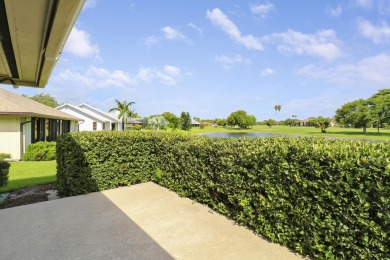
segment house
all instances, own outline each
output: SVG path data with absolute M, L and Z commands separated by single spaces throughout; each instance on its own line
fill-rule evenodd
M 55 141 L 58 135 L 74 131 L 78 131 L 78 124 L 81 119 L 77 117 L 57 110 L 30 99 L 0 88 L 0 153 L 6 153 L 11 154 L 11 159 L 16 160 L 20 160 L 28 145 L 40 141 Z
M 314 119 L 316 118 L 314 117 L 310 117 L 307 119 L 303 120 L 299 120 L 298 123 L 299 126 L 311 126 L 313 125 L 309 122 Z
M 298 123 L 299 126 L 309 126 L 309 120 L 307 119 L 305 120 L 299 120 Z
M 126 118 L 126 124 L 130 124 L 131 126 L 135 126 L 139 125 L 142 126 L 143 129 L 146 128 L 147 124 L 147 120 L 142 118 Z
M 79 126 L 79 131 L 97 131 L 102 130 L 121 131 L 122 127 L 121 126 L 121 121 L 116 118 L 116 115 L 105 112 L 89 105 L 84 103 L 76 106 L 66 103 L 61 105 L 56 108 L 58 110 L 69 114 L 77 117 L 83 119 L 83 122 Z
M 200 127 L 200 123 L 194 119 L 192 117 L 191 122 L 192 126 L 195 127 Z

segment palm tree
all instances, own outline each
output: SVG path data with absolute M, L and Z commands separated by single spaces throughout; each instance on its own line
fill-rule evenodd
M 122 102 L 118 101 L 120 100 L 115 99 L 116 104 L 117 102 L 117 107 L 112 108 L 108 111 L 110 112 L 117 111 L 119 112 L 118 117 L 118 119 L 122 119 L 122 130 L 124 130 L 125 124 L 125 120 L 128 114 L 131 113 L 129 114 L 133 113 L 133 110 L 130 109 L 130 106 L 136 103 L 134 102 L 127 102 L 126 100 Z
M 275 116 L 277 113 L 278 111 L 279 113 L 282 107 L 280 106 L 282 105 L 275 105 L 274 108 L 276 112 L 275 111 Z M 277 121 L 277 126 L 278 124 L 278 119 Z

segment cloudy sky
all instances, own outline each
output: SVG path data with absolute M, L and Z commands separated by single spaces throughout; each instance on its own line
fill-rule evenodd
M 144 0 L 87 0 L 48 84 L 45 89 L 21 88 L 12 91 L 30 96 L 39 93 L 50 94 L 60 102 L 68 102 L 73 104 L 86 103 L 105 110 L 115 106 L 114 99 L 136 102 L 134 108 L 142 117 L 169 111 L 179 115 L 183 110 L 203 119 L 227 117 L 231 112 L 242 109 L 262 120 L 275 117 L 274 105 L 281 105 L 280 120 L 296 114 L 301 120 L 311 116 L 333 116 L 336 109 L 346 102 L 359 98 L 367 98 L 381 89 L 390 87 L 390 0 L 287 0 L 253 1 L 231 0 L 222 1 Z

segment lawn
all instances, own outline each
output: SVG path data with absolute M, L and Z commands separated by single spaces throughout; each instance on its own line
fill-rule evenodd
M 19 189 L 25 187 L 56 182 L 56 161 L 51 161 L 29 162 L 22 161 L 20 162 L 11 162 L 11 166 L 9 172 L 9 177 L 8 184 L 5 186 L 0 188 L 0 193 Z
M 202 129 L 198 127 L 194 127 L 189 131 L 175 130 L 181 132 L 200 134 L 201 133 L 224 132 L 259 132 L 264 133 L 287 134 L 293 134 L 305 136 L 328 137 L 337 137 L 353 139 L 359 139 L 382 140 L 390 140 L 390 130 L 380 129 L 380 133 L 377 133 L 377 128 L 367 128 L 367 134 L 363 134 L 362 129 L 348 128 L 342 128 L 332 127 L 325 129 L 328 131 L 325 133 L 321 133 L 320 129 L 313 127 L 300 127 L 278 126 L 274 126 L 270 127 L 266 126 L 255 126 L 249 129 L 240 129 L 237 127 L 210 127 L 212 126 Z

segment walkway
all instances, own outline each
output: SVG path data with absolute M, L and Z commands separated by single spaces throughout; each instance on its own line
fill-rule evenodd
M 0 259 L 280 259 L 303 259 L 287 249 L 276 244 L 269 243 L 243 227 L 238 226 L 222 216 L 201 205 L 186 198 L 180 198 L 175 193 L 153 183 L 145 183 L 137 185 L 84 195 L 0 210 Z

